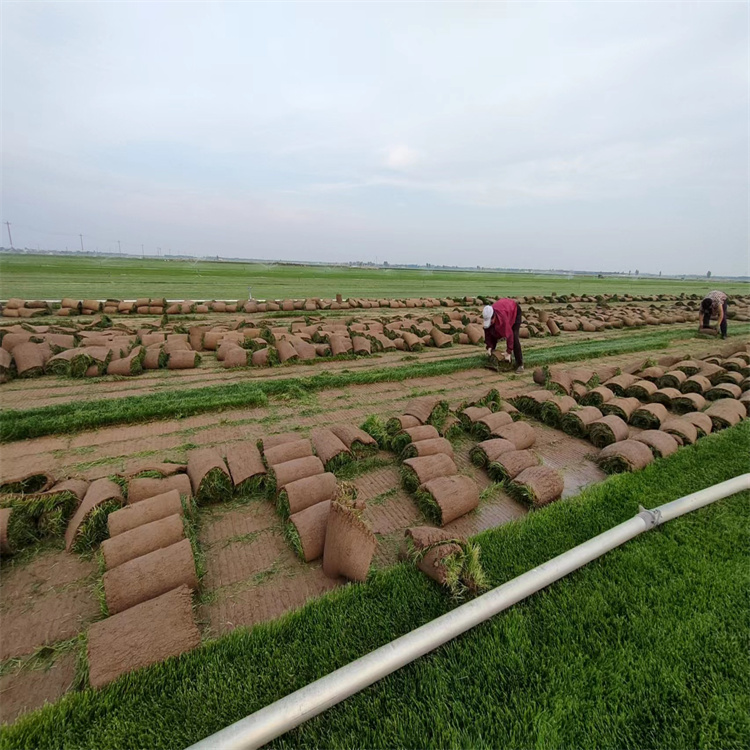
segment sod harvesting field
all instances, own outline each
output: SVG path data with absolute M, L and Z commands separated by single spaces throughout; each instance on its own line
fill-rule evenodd
M 421 499 L 406 487 L 402 459 L 420 454 L 418 443 L 385 431 L 426 400 L 435 406 L 421 425 L 455 461 L 456 478 L 475 486 L 477 506 L 443 526 L 449 537 L 477 547 L 487 586 L 495 587 L 648 508 L 749 471 L 750 427 L 738 394 L 748 390 L 750 326 L 743 301 L 726 342 L 699 336 L 689 304 L 682 322 L 539 335 L 523 340 L 526 373 L 488 366 L 481 342 L 305 360 L 267 367 L 220 368 L 217 351 L 202 351 L 204 362 L 192 370 L 153 369 L 129 378 L 101 373 L 80 379 L 53 372 L 0 384 L 1 474 L 70 480 L 107 490 L 87 520 L 67 552 L 63 511 L 46 498 L 22 547 L 0 558 L 0 747 L 185 747 L 455 607 L 474 593 L 432 581 L 404 550 L 405 530 L 430 523 Z M 506 746 L 605 747 L 746 747 L 750 731 L 750 669 L 746 649 L 750 612 L 750 493 L 742 493 L 645 534 L 272 743 L 280 747 Z M 507 283 L 508 294 L 571 293 L 699 294 L 715 284 L 691 288 L 653 282 L 402 271 L 3 256 L 2 296 L 42 298 L 158 295 L 179 298 L 244 298 L 250 285 L 256 297 L 300 297 L 309 295 L 460 296 Z M 113 678 L 103 679 L 100 629 L 159 597 L 121 610 L 109 587 L 123 565 L 112 564 L 108 519 L 149 501 L 144 482 L 187 482 L 177 495 L 177 546 L 189 547 L 190 590 L 182 583 L 191 643 L 132 672 L 120 662 Z M 532 389 L 554 388 L 543 397 L 560 410 L 571 408 L 559 387 L 581 398 L 615 375 L 624 409 L 631 371 L 659 380 L 659 361 L 665 376 L 678 383 L 705 365 L 715 382 L 696 376 L 684 391 L 659 387 L 662 398 L 713 393 L 699 406 L 683 446 L 666 431 L 658 436 L 674 443 L 673 455 L 648 459 L 645 469 L 607 477 L 585 432 L 576 438 L 534 412 L 513 412 Z M 363 577 L 328 575 L 320 558 L 307 558 L 287 490 L 283 503 L 252 476 L 241 493 L 221 469 L 235 450 L 262 450 L 268 471 L 278 478 L 271 440 L 303 448 L 299 461 L 325 461 L 342 505 L 375 547 Z M 509 478 L 500 482 L 470 458 L 480 439 L 465 410 L 470 405 L 533 433 L 532 460 L 564 481 L 562 492 L 546 507 L 516 501 Z M 187 338 L 196 322 L 237 333 L 232 321 L 283 337 L 283 326 L 348 325 L 353 340 L 360 320 L 392 321 L 401 311 L 373 310 L 218 314 L 170 320 L 170 333 Z M 318 433 L 336 426 L 365 427 L 380 443 L 356 455 L 326 455 Z M 165 325 L 159 316 L 138 315 L 102 320 L 88 335 L 99 337 L 132 326 L 133 347 Z M 28 321 L 2 320 L 17 336 L 40 335 L 96 321 L 96 315 L 69 320 L 53 315 Z M 23 495 L 0 494 L 0 512 L 29 520 Z M 133 616 L 129 626 L 148 640 L 162 625 Z M 203 480 L 193 474 L 195 455 L 216 457 Z M 682 302 L 644 303 L 663 318 Z M 110 650 L 138 656 L 132 644 L 114 641 Z M 593 300 L 575 308 L 580 316 L 595 316 Z M 715 406 L 731 402 L 736 410 L 711 418 Z M 622 422 L 631 443 L 643 429 Z M 238 269 L 257 275 L 249 283 L 238 277 Z M 412 315 L 440 316 L 450 307 Z M 657 388 L 640 380 L 640 393 Z
M 730 294 L 747 293 L 748 283 L 689 280 L 684 281 L 631 277 L 607 277 L 541 274 L 358 268 L 202 261 L 128 259 L 124 258 L 1 254 L 0 259 L 0 298 L 17 297 L 33 299 L 59 299 L 63 297 L 124 299 L 142 297 L 165 297 L 169 299 L 247 299 L 249 287 L 254 297 L 260 299 L 313 297 L 332 297 L 339 293 L 347 297 L 391 297 L 488 295 L 509 296 L 556 294 L 704 294 L 718 287 Z

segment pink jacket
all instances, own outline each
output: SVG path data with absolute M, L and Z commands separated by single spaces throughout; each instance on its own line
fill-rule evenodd
M 499 339 L 506 339 L 507 352 L 512 352 L 514 342 L 513 325 L 515 321 L 518 309 L 518 305 L 515 300 L 507 298 L 503 298 L 496 301 L 492 306 L 494 311 L 494 315 L 490 327 L 484 330 L 486 347 L 494 350 Z

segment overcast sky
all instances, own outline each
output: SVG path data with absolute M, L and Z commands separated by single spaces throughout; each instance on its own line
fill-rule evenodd
M 480 266 L 727 274 L 748 275 L 748 6 L 747 2 L 344 3 L 58 2 L 2 2 L 2 221 L 10 221 L 15 246 L 59 248 L 94 247 L 155 252 L 324 261 L 362 260 Z

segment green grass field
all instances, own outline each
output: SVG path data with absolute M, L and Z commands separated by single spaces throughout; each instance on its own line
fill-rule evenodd
M 740 493 L 633 540 L 272 743 L 278 747 L 596 747 L 745 748 L 750 734 L 750 665 L 747 654 L 747 634 L 750 629 L 750 493 Z M 0 731 L 1 748 L 175 748 L 187 746 L 449 610 L 455 604 L 409 563 L 372 574 L 366 583 L 342 588 L 275 622 L 237 630 L 186 655 L 124 677 L 103 690 L 76 692 Z M 707 438 L 634 474 L 619 475 L 524 519 L 480 534 L 482 563 L 494 587 L 637 514 L 639 503 L 651 508 L 747 471 L 750 423 L 746 423 Z
M 588 276 L 553 276 L 531 273 L 506 273 L 348 268 L 319 266 L 299 266 L 199 261 L 179 261 L 2 254 L 0 258 L 0 297 L 59 299 L 65 296 L 83 299 L 158 297 L 173 299 L 246 299 L 250 287 L 253 297 L 260 299 L 318 297 L 334 297 L 338 292 L 347 297 L 369 297 L 472 296 L 482 294 L 493 296 L 520 296 L 532 294 L 609 293 L 651 294 L 666 293 L 704 294 L 718 286 L 730 294 L 749 293 L 750 287 L 747 283 L 726 283 L 714 281 L 683 281 L 613 277 L 600 279 Z

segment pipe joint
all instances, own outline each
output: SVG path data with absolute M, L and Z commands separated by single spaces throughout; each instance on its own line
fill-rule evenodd
M 648 529 L 650 529 L 660 525 L 662 518 L 661 512 L 658 508 L 651 510 L 647 509 L 640 505 L 639 506 L 639 512 L 636 516 L 643 519 Z

